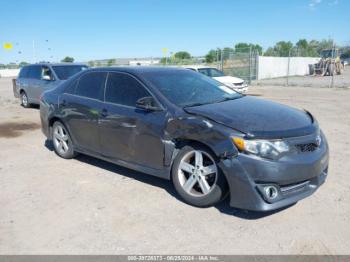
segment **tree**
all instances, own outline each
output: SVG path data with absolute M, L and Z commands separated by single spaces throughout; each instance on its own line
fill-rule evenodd
M 115 64 L 116 63 L 116 59 L 109 59 L 107 63 L 108 66 L 111 66 Z
M 95 66 L 95 62 L 93 61 L 89 61 L 88 64 L 90 67 L 94 67 Z
M 72 63 L 74 62 L 74 58 L 72 57 L 66 56 L 65 58 L 61 60 L 61 62 Z
M 255 51 L 256 51 L 260 54 L 262 54 L 263 49 L 260 45 L 256 44 L 248 43 L 239 43 L 235 45 L 235 51 L 238 52 L 250 52 L 250 50 Z
M 291 41 L 285 42 L 287 41 L 278 41 L 273 48 L 268 48 L 264 54 L 266 56 L 276 56 L 287 57 L 290 55 L 290 51 L 291 51 L 293 47 L 293 43 L 289 42 Z
M 174 54 L 176 55 L 174 55 L 176 59 L 181 59 L 181 60 L 185 59 L 189 59 L 191 58 L 191 54 L 185 51 L 180 51 L 178 52 Z
M 19 63 L 19 67 L 23 67 L 27 65 L 28 65 L 30 64 L 24 61 L 23 61 Z
M 218 58 L 219 52 L 220 51 L 212 49 L 206 54 L 205 59 L 206 63 L 212 63 L 218 60 L 219 58 L 220 60 L 220 55 Z
M 284 57 L 288 57 L 290 55 L 290 51 L 291 51 L 293 47 L 293 43 L 289 41 L 288 42 L 284 41 L 279 41 L 281 42 L 276 43 L 275 48 L 279 54 L 279 56 Z

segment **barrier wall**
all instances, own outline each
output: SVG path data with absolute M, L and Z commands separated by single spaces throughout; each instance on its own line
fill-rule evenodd
M 20 69 L 0 69 L 0 77 L 17 77 L 17 76 L 19 73 Z
M 291 76 L 301 76 L 309 74 L 309 65 L 317 63 L 321 58 L 307 57 L 274 57 L 258 56 L 258 80 L 271 78 L 284 77 L 288 75 Z M 289 62 L 289 68 L 287 67 Z

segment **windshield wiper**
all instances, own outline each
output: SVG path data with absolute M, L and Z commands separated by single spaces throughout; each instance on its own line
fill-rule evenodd
M 183 108 L 199 106 L 209 104 L 219 103 L 231 100 L 233 100 L 243 97 L 243 95 L 235 97 L 227 97 L 223 99 L 212 101 L 204 102 L 200 102 L 189 104 L 184 106 Z
M 226 97 L 222 99 L 211 102 L 212 103 L 219 103 L 231 100 L 239 99 L 240 98 L 244 96 L 242 94 L 241 96 L 231 97 Z
M 184 106 L 183 108 L 192 107 L 199 106 L 207 104 L 210 104 L 212 102 L 208 102 L 202 103 L 199 102 L 190 104 Z

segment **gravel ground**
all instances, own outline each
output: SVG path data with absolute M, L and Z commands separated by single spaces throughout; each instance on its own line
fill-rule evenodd
M 321 77 L 323 76 L 292 76 L 288 78 L 288 85 L 298 87 L 296 86 L 303 87 L 323 87 L 330 88 L 333 80 L 333 87 L 340 88 L 350 88 L 350 66 L 346 66 L 344 71 L 342 75 L 334 75 L 334 78 L 327 76 Z M 281 78 L 268 79 L 253 81 L 253 85 L 268 86 L 287 86 L 287 80 L 286 76 Z
M 137 253 L 178 254 L 332 254 L 350 254 L 350 161 L 350 135 L 350 89 L 341 89 L 282 87 L 251 87 L 251 94 L 309 110 L 315 115 L 328 138 L 331 150 L 330 170 L 328 180 L 314 195 L 284 210 L 266 214 L 240 211 L 229 207 L 227 201 L 215 207 L 202 209 L 189 206 L 178 200 L 169 182 L 85 156 L 81 156 L 73 160 L 64 160 L 55 155 L 50 144 L 45 143 L 45 138 L 40 130 L 39 113 L 37 108 L 27 109 L 20 107 L 18 101 L 13 98 L 10 79 L 0 79 L 0 254 L 133 254 Z

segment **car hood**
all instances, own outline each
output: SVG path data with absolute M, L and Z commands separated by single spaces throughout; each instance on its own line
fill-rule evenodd
M 241 83 L 245 80 L 236 77 L 228 76 L 224 76 L 220 77 L 212 77 L 216 80 L 222 83 L 228 83 L 233 84 L 231 83 L 237 84 Z
M 185 111 L 188 113 L 202 116 L 241 132 L 251 137 L 262 138 L 275 138 L 294 137 L 306 135 L 314 133 L 316 131 L 317 127 L 311 115 L 306 112 L 289 107 L 281 104 L 266 100 L 248 96 L 243 96 L 243 97 L 233 100 L 217 103 L 185 108 Z

